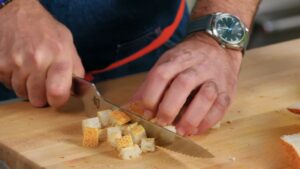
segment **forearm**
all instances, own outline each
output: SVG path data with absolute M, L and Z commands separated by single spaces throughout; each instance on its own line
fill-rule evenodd
M 216 12 L 226 12 L 234 15 L 239 17 L 244 23 L 248 28 L 250 28 L 258 6 L 260 1 L 261 0 L 245 0 L 241 1 L 237 0 L 198 0 L 195 5 L 192 11 L 191 18 L 193 20 L 196 18 Z

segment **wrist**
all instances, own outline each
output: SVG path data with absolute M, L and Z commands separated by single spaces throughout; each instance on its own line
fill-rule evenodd
M 230 57 L 230 60 L 237 61 L 237 62 L 241 62 L 242 58 L 243 58 L 243 54 L 241 50 L 238 50 L 227 48 L 222 47 L 211 35 L 209 35 L 205 32 L 194 32 L 196 33 L 192 33 L 187 37 L 187 41 L 189 39 L 194 40 L 200 42 L 200 45 L 208 45 L 213 48 L 217 50 L 222 50 L 229 55 L 227 56 Z

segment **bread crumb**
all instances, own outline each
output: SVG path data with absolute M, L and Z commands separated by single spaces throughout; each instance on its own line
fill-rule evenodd
M 213 129 L 217 129 L 221 127 L 221 122 L 219 122 L 215 124 L 212 128 Z
M 236 157 L 230 157 L 229 160 L 233 162 L 237 161 L 236 160 Z
M 167 125 L 169 126 L 165 126 L 164 128 L 172 132 L 176 133 L 177 132 L 176 127 L 172 125 Z

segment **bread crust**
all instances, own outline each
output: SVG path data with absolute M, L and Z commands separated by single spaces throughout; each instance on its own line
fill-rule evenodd
M 293 146 L 281 139 L 281 143 L 285 151 L 285 158 L 287 159 L 289 166 L 293 169 L 300 169 L 300 158 L 298 154 L 294 148 L 293 147 Z

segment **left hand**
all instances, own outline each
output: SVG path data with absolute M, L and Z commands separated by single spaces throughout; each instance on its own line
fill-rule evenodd
M 143 114 L 149 118 L 157 117 L 157 122 L 161 125 L 174 124 L 176 118 L 176 129 L 180 135 L 193 135 L 203 133 L 219 121 L 223 117 L 224 113 L 230 104 L 236 88 L 238 76 L 242 58 L 242 52 L 223 48 L 213 39 L 204 33 L 195 33 L 174 48 L 168 51 L 161 57 L 148 74 L 146 79 L 134 95 L 132 100 L 137 100 L 141 99 L 146 110 Z M 182 109 L 187 101 L 191 94 L 196 92 L 192 99 L 186 107 Z M 180 110 L 183 111 L 178 118 Z

